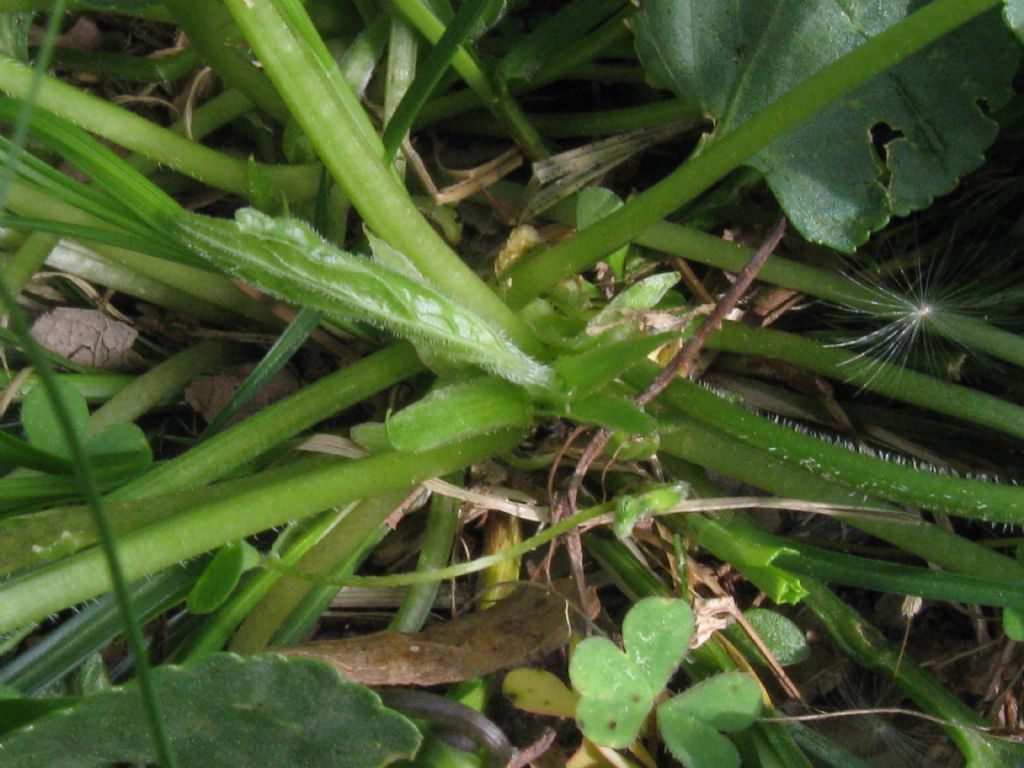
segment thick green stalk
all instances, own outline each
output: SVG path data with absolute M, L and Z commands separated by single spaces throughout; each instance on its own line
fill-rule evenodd
M 125 577 L 134 580 L 226 543 L 351 501 L 391 490 L 410 489 L 426 479 L 450 472 L 512 448 L 520 434 L 503 431 L 415 455 L 389 453 L 349 462 L 334 462 L 299 473 L 279 473 L 273 483 L 235 484 L 231 496 L 214 495 L 212 502 L 197 503 L 153 524 L 120 535 L 116 544 Z M 108 591 L 112 587 L 103 554 L 94 548 L 0 584 L 0 632 L 9 631 Z
M 231 13 L 328 170 L 371 229 L 407 257 L 425 277 L 443 292 L 502 330 L 530 353 L 538 348 L 529 330 L 450 248 L 423 217 L 389 167 L 384 164 L 381 142 L 369 138 L 368 120 L 350 88 L 318 39 L 307 41 L 296 26 L 301 22 L 309 25 L 308 16 L 297 20 L 283 13 L 275 0 L 226 0 Z
M 765 109 L 729 133 L 711 142 L 700 154 L 687 161 L 666 178 L 631 199 L 626 205 L 573 237 L 514 267 L 508 273 L 508 300 L 513 307 L 520 307 L 560 280 L 578 273 L 639 235 L 645 229 L 691 201 L 752 156 L 867 81 L 985 11 L 997 5 L 999 0 L 935 0 L 877 35 L 804 80 Z
M 261 110 L 278 123 L 285 124 L 290 116 L 286 106 L 265 76 L 236 48 L 227 44 L 225 40 L 225 30 L 231 23 L 231 18 L 219 0 L 164 0 L 163 4 L 168 8 L 176 23 L 187 33 L 190 44 L 196 48 L 203 59 L 221 78 L 228 87 L 241 91 Z
M 731 478 L 747 483 L 784 498 L 795 498 L 837 505 L 860 505 L 885 508 L 885 504 L 841 484 L 814 476 L 797 467 L 696 422 L 689 422 L 683 428 L 661 433 L 661 447 L 664 452 Z M 849 515 L 843 520 L 850 526 L 895 545 L 904 551 L 954 572 L 1013 581 L 1024 580 L 1024 566 L 1012 559 L 939 526 L 922 521 L 915 523 L 898 518 L 901 511 L 893 507 L 894 518 L 891 522 L 868 516 Z
M 37 104 L 42 108 L 77 125 L 124 147 L 140 153 L 158 163 L 216 188 L 247 196 L 250 189 L 249 167 L 246 161 L 231 157 L 194 142 L 97 97 L 88 94 L 53 77 L 44 77 Z M 259 173 L 281 195 L 291 201 L 305 200 L 315 195 L 319 179 L 319 168 L 313 165 L 303 166 L 262 166 Z M 18 98 L 26 98 L 32 69 L 14 59 L 0 55 L 0 91 Z
M 779 359 L 814 372 L 929 410 L 989 427 L 1019 438 L 1024 438 L 1024 408 L 986 393 L 944 381 L 892 363 L 830 347 L 800 336 L 773 330 L 754 328 L 741 323 L 727 321 L 708 341 L 707 346 L 712 349 Z
M 690 381 L 676 380 L 660 395 L 660 401 L 690 418 L 739 439 L 746 444 L 799 467 L 814 475 L 839 482 L 864 493 L 900 503 L 979 520 L 1024 524 L 1024 489 L 1014 486 L 961 478 L 933 471 L 915 469 L 910 466 L 867 455 L 793 430 L 750 412 Z M 650 384 L 658 368 L 652 365 L 640 365 L 623 377 L 634 387 L 640 389 Z
M 91 414 L 88 424 L 88 433 L 95 434 L 115 424 L 132 422 L 152 408 L 177 394 L 199 374 L 227 361 L 236 353 L 236 348 L 226 341 L 207 340 L 175 355 L 134 379 L 129 385 Z
M 429 571 L 447 565 L 451 558 L 459 525 L 459 501 L 435 494 L 431 500 L 425 532 L 422 538 L 417 566 L 418 571 Z M 415 633 L 421 630 L 432 609 L 440 586 L 439 581 L 410 586 L 401 605 L 392 619 L 389 628 L 397 632 Z
M 304 554 L 297 567 L 326 575 L 350 575 L 351 569 L 344 568 L 363 548 L 366 541 L 379 541 L 379 531 L 385 522 L 407 495 L 407 490 L 381 494 L 358 502 L 350 509 L 341 522 Z M 311 592 L 318 591 L 318 587 L 307 581 L 288 577 L 269 569 L 265 574 L 274 588 L 264 594 L 259 602 L 244 618 L 231 642 L 229 650 L 239 653 L 256 653 L 270 646 L 272 639 Z
M 422 365 L 411 348 L 404 344 L 398 344 L 375 353 L 311 384 L 285 399 L 266 408 L 154 469 L 110 495 L 111 500 L 130 500 L 195 488 L 222 477 L 244 463 L 338 412 L 422 370 Z

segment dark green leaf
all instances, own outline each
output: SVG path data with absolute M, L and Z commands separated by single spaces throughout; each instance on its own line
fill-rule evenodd
M 659 729 L 669 751 L 688 768 L 739 768 L 741 763 L 739 754 L 731 742 L 703 721 L 687 713 L 675 710 L 669 701 L 658 708 L 658 717 Z
M 659 723 L 666 712 L 672 717 L 685 714 L 699 719 L 718 731 L 733 732 L 745 729 L 752 725 L 760 713 L 763 705 L 760 687 L 751 675 L 736 670 L 719 674 L 698 683 L 659 707 Z
M 998 128 L 980 109 L 981 100 L 992 110 L 1007 101 L 1018 58 L 1017 46 L 994 10 L 959 29 L 857 90 L 751 159 L 749 164 L 762 172 L 793 224 L 809 239 L 851 252 L 893 216 L 928 207 L 934 198 L 953 189 L 964 174 L 978 167 Z M 919 4 L 909 0 L 881 3 L 858 0 L 846 3 L 799 0 L 744 0 L 732 3 L 711 3 L 689 0 L 645 0 L 636 16 L 636 46 L 651 80 L 685 98 L 696 101 L 717 120 L 715 136 L 728 134 L 812 74 L 903 18 Z
M 677 334 L 665 333 L 649 336 L 644 336 L 607 342 L 575 355 L 561 357 L 554 365 L 556 372 L 563 378 L 568 396 L 577 397 L 588 394 L 613 380 L 659 347 L 677 338 Z
M 258 564 L 260 558 L 259 553 L 250 545 L 244 541 L 236 541 L 222 547 L 210 562 L 191 590 L 186 601 L 186 607 L 192 614 L 204 614 L 213 612 L 231 595 L 246 569 Z
M 82 439 L 88 419 L 88 408 L 85 400 L 75 387 L 58 379 L 56 383 L 59 395 L 71 420 L 69 424 L 63 426 L 45 387 L 39 386 L 33 388 L 23 402 L 21 411 L 22 425 L 29 442 L 38 449 L 69 459 L 71 454 L 64 429 L 72 429 Z
M 784 667 L 801 662 L 810 657 L 811 651 L 803 632 L 789 619 L 777 612 L 765 609 L 750 609 L 743 614 L 775 659 Z M 764 661 L 762 655 L 744 629 L 738 624 L 733 624 L 725 632 L 727 638 L 743 652 L 749 659 Z
M 164 666 L 153 671 L 156 693 L 163 703 L 165 724 L 180 765 L 210 768 L 275 768 L 305 765 L 344 768 L 375 768 L 412 755 L 419 745 L 419 731 L 403 717 L 382 707 L 375 695 L 366 688 L 341 680 L 337 672 L 324 664 L 305 660 L 288 660 L 272 655 L 244 658 L 218 653 L 185 667 Z M 71 702 L 72 706 L 33 722 L 31 727 L 14 731 L 0 741 L 5 768 L 91 768 L 98 763 L 151 763 L 156 760 L 135 682 L 122 687 Z M 0 700 L 0 721 L 8 703 Z

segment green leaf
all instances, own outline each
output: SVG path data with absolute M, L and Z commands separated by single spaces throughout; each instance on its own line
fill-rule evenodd
M 590 393 L 613 380 L 659 347 L 677 338 L 679 334 L 671 333 L 664 333 L 649 336 L 633 337 L 604 343 L 577 354 L 559 358 L 554 367 L 565 383 L 567 395 L 577 397 Z
M 522 351 L 501 332 L 475 314 L 425 284 L 375 262 L 334 247 L 303 222 L 295 219 L 269 217 L 251 208 L 237 210 L 234 222 L 189 214 L 175 218 L 174 225 L 179 239 L 196 253 L 222 271 L 294 304 L 320 309 L 326 313 L 365 320 L 415 342 L 429 345 L 432 351 L 457 364 L 474 364 L 516 383 L 546 387 L 552 384 L 553 372 Z
M 755 608 L 744 612 L 744 616 L 749 622 L 774 658 L 784 667 L 809 659 L 811 653 L 809 645 L 802 631 L 790 620 L 776 611 Z M 738 624 L 734 624 L 725 631 L 726 637 L 743 652 L 748 659 L 764 662 L 764 658 L 744 629 Z
M 185 667 L 163 666 L 152 671 L 156 693 L 163 703 L 165 725 L 180 764 L 208 768 L 278 768 L 282 766 L 321 765 L 342 768 L 372 768 L 414 755 L 420 741 L 417 729 L 403 717 L 382 707 L 376 695 L 366 688 L 343 681 L 333 668 L 309 660 L 286 660 L 274 654 L 244 658 L 228 654 L 214 654 Z M 68 707 L 7 735 L 0 742 L 5 768 L 90 768 L 99 763 L 151 763 L 156 761 L 136 682 L 106 692 L 69 702 Z M 6 719 L 7 701 L 0 701 L 0 722 Z
M 752 725 L 760 713 L 763 705 L 760 688 L 753 677 L 743 672 L 732 671 L 719 674 L 698 683 L 659 707 L 659 723 L 665 711 L 672 717 L 684 714 L 697 718 L 717 730 L 727 732 L 734 732 L 746 729 Z
M 656 274 L 642 279 L 614 297 L 604 309 L 588 322 L 588 330 L 595 331 L 605 326 L 616 322 L 630 310 L 641 311 L 650 309 L 656 305 L 680 279 L 679 274 L 674 272 Z
M 64 429 L 53 406 L 45 387 L 38 386 L 32 388 L 22 404 L 21 415 L 23 428 L 30 444 L 39 449 L 70 460 L 71 453 L 65 435 Z M 80 437 L 84 434 L 88 418 L 88 408 L 84 398 L 75 387 L 66 382 L 59 380 L 55 382 L 60 396 L 71 419 L 71 423 L 66 426 L 74 430 Z
M 578 229 L 582 230 L 599 221 L 622 206 L 623 202 L 613 191 L 600 187 L 586 187 L 580 191 L 577 197 L 576 224 Z M 604 259 L 611 268 L 616 279 L 621 280 L 624 272 L 625 259 L 629 248 L 627 244 Z
M 221 547 L 194 585 L 186 600 L 186 607 L 192 614 L 204 614 L 213 612 L 231 595 L 245 571 L 259 563 L 260 555 L 253 547 L 243 540 L 238 540 Z
M 570 663 L 569 674 L 573 686 L 581 695 L 576 712 L 578 725 L 586 737 L 599 744 L 615 748 L 623 748 L 634 742 L 651 708 L 656 692 L 651 688 L 648 673 L 606 638 L 590 637 L 581 642 L 574 652 Z
M 1002 616 L 1002 623 L 1005 634 L 1012 640 L 1019 642 L 1024 641 L 1024 613 L 1020 609 L 1012 608 L 1004 608 Z
M 389 418 L 386 424 L 389 442 L 396 450 L 413 453 L 435 448 L 470 436 L 484 434 L 506 427 L 524 427 L 530 425 L 532 410 L 531 403 L 524 390 L 495 377 L 482 377 L 472 381 L 436 389 L 422 399 Z
M 85 449 L 97 470 L 104 469 L 109 472 L 115 470 L 128 474 L 138 472 L 152 463 L 152 450 L 143 430 L 133 423 L 119 423 L 110 426 L 86 440 Z
M 1015 43 L 994 11 L 976 19 L 858 89 L 809 122 L 770 145 L 748 162 L 763 174 L 790 219 L 806 238 L 850 252 L 892 217 L 928 207 L 934 198 L 953 190 L 960 177 L 979 166 L 998 129 L 981 111 L 980 100 L 992 111 L 1007 101 L 1019 54 Z M 842 3 L 795 0 L 742 0 L 732 3 L 708 3 L 689 0 L 646 0 L 635 17 L 637 50 L 651 80 L 702 106 L 717 122 L 712 140 L 728 134 L 812 74 L 903 18 L 919 4 L 906 0 L 882 3 L 860 0 Z
M 611 394 L 605 391 L 600 391 L 570 402 L 564 414 L 576 420 L 596 424 L 610 430 L 639 435 L 648 435 L 653 433 L 657 425 L 656 421 L 631 400 L 623 396 Z
M 710 726 L 701 720 L 684 712 L 677 712 L 669 706 L 672 702 L 667 702 L 658 708 L 658 716 L 659 730 L 669 751 L 688 768 L 741 768 L 740 756 L 734 745 Z
M 661 597 L 648 597 L 635 604 L 626 615 L 623 624 L 623 641 L 628 655 L 647 675 L 652 690 L 659 691 L 665 687 L 687 653 L 693 630 L 694 617 L 688 604 L 684 600 Z

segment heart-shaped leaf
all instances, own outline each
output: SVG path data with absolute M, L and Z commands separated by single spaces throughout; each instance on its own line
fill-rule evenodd
M 677 711 L 669 706 L 670 701 L 658 708 L 658 722 L 660 732 L 669 751 L 688 768 L 739 768 L 741 764 L 739 753 L 731 742 L 702 720 L 683 711 Z
M 652 706 L 656 691 L 651 689 L 648 673 L 606 638 L 592 637 L 583 641 L 577 646 L 570 663 L 570 679 L 574 687 L 581 695 L 577 708 L 577 722 L 583 734 L 598 744 L 615 748 L 623 748 L 634 742 Z
M 635 604 L 625 617 L 623 624 L 623 638 L 628 656 L 646 673 L 652 690 L 658 692 L 664 688 L 686 655 L 693 630 L 694 618 L 689 605 L 683 600 L 660 597 L 648 597 Z
M 162 701 L 165 726 L 180 765 L 210 768 L 276 768 L 305 765 L 344 768 L 376 768 L 415 754 L 419 744 L 419 731 L 401 715 L 384 708 L 372 690 L 342 680 L 335 670 L 319 662 L 285 659 L 274 654 L 244 658 L 228 654 L 215 654 L 183 667 L 165 666 L 154 670 L 153 679 L 157 696 Z M 6 735 L 0 742 L 4 768 L 85 768 L 108 763 L 153 763 L 157 759 L 136 683 L 68 702 L 69 706 Z M 0 721 L 5 721 L 8 700 L 0 700 Z M 16 698 L 9 706 L 28 700 Z
M 733 732 L 750 727 L 759 715 L 763 705 L 760 688 L 751 675 L 736 671 L 722 673 L 698 683 L 672 699 L 659 706 L 659 719 L 665 709 L 672 717 L 685 714 L 699 719 L 718 731 Z

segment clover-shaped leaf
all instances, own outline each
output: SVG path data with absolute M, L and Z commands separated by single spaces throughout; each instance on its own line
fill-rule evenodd
M 761 690 L 753 677 L 741 672 L 733 671 L 720 674 L 698 683 L 659 707 L 659 718 L 665 709 L 671 713 L 692 715 L 719 731 L 734 732 L 750 727 L 760 713 L 762 706 Z
M 657 691 L 651 689 L 649 674 L 609 640 L 595 637 L 586 639 L 578 645 L 572 657 L 569 672 L 572 684 L 581 695 L 576 712 L 578 725 L 586 736 L 597 743 L 614 748 L 623 748 L 635 741 L 652 705 Z
M 629 612 L 623 621 L 623 639 L 629 657 L 646 672 L 652 688 L 656 693 L 664 688 L 686 654 L 692 634 L 694 619 L 690 608 L 683 600 L 654 597 L 639 601 Z
M 587 638 L 577 648 L 570 663 L 570 679 L 581 696 L 577 709 L 577 721 L 584 734 L 596 743 L 617 748 L 628 746 L 636 739 L 656 696 L 665 686 L 685 656 L 693 628 L 693 616 L 688 605 L 682 600 L 654 597 L 640 601 L 628 613 L 623 623 L 624 652 L 605 638 Z

